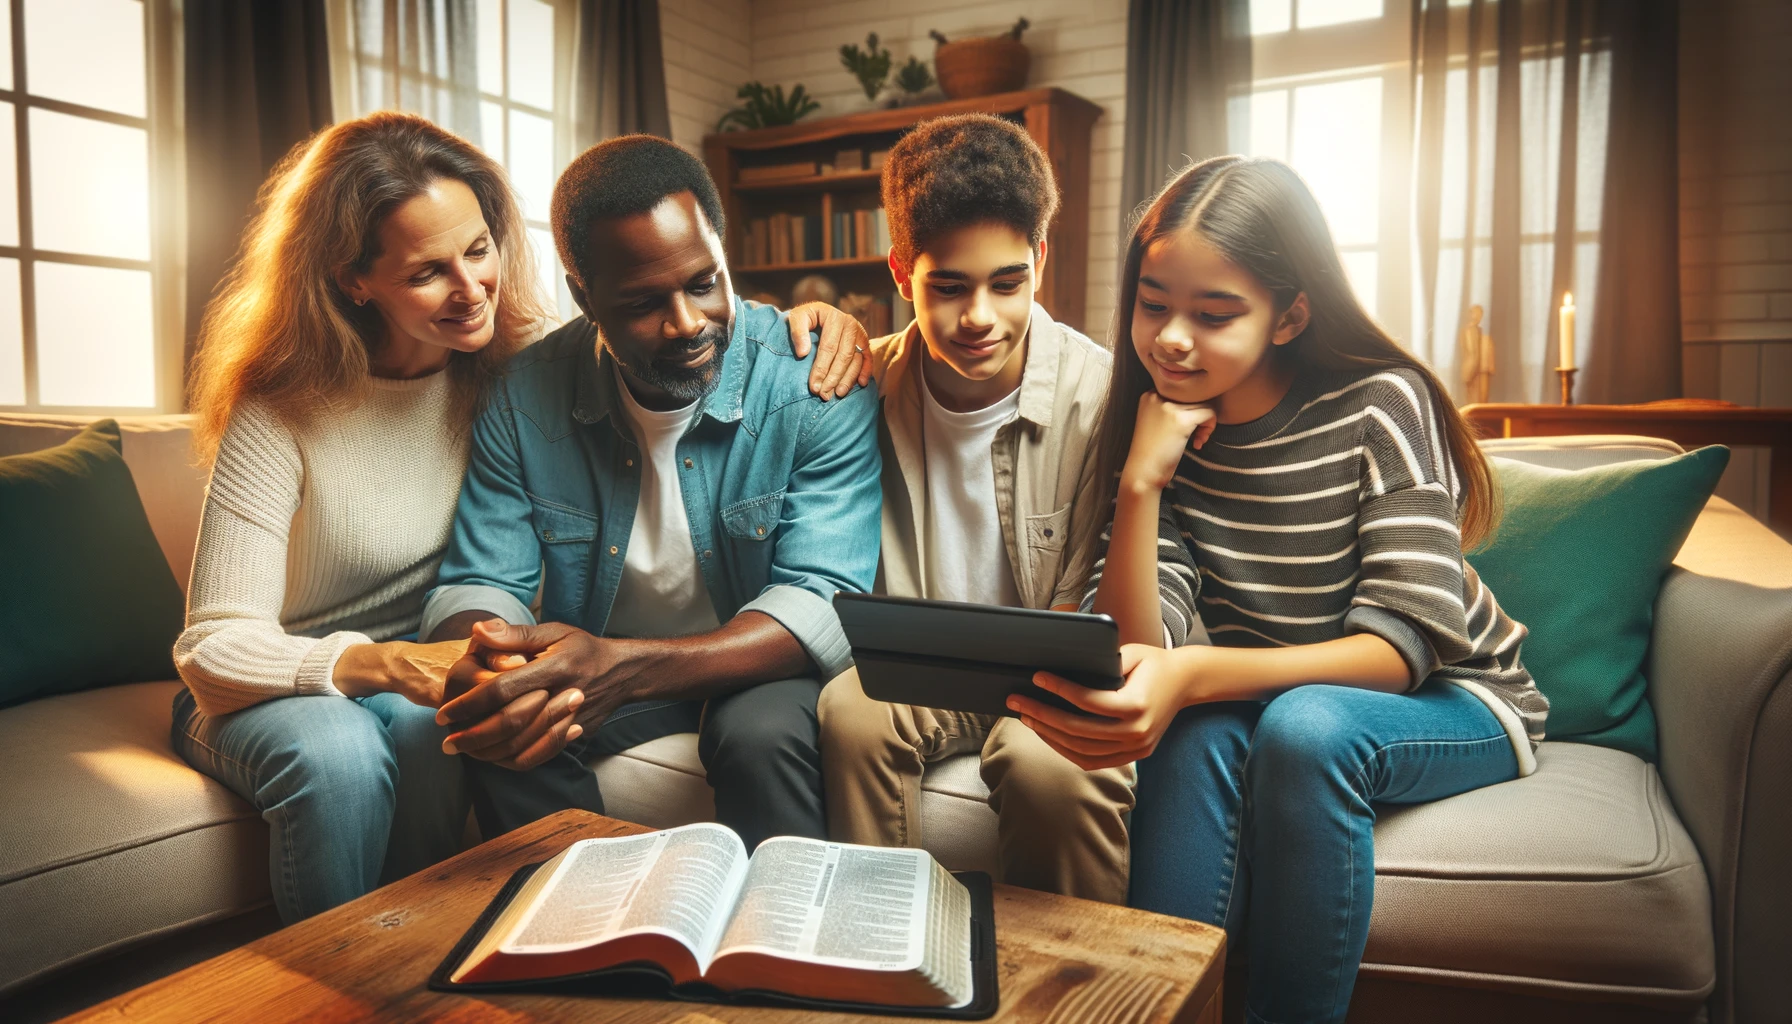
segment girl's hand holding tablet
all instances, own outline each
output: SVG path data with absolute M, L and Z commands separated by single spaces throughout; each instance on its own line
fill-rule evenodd
M 1184 647 L 1173 651 L 1142 644 L 1127 644 L 1119 648 L 1125 683 L 1117 690 L 1098 690 L 1083 686 L 1044 670 L 1033 675 L 1033 683 L 1079 707 L 1090 715 L 1073 714 L 1018 694 L 1008 696 L 1007 706 L 1057 752 L 1086 771 L 1119 766 L 1147 757 L 1156 747 L 1167 727 L 1190 698 L 1183 691 L 1190 677 L 1189 665 L 1175 663 L 1204 649 Z

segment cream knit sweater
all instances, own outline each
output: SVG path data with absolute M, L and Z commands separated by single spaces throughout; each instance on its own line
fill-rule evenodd
M 292 429 L 264 407 L 249 403 L 236 411 L 222 440 L 209 484 L 190 583 L 187 624 L 174 649 L 175 664 L 200 709 L 216 716 L 271 699 L 297 695 L 338 695 L 332 675 L 339 654 L 351 644 L 388 640 L 414 631 L 447 543 L 466 461 L 466 439 L 454 429 L 449 375 L 439 373 L 412 381 L 375 380 L 369 399 L 349 412 L 321 415 L 303 429 Z

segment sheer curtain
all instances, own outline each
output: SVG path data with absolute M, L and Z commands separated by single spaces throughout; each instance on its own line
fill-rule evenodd
M 339 110 L 358 114 L 381 109 L 396 109 L 417 113 L 476 143 L 482 143 L 476 27 L 479 13 L 477 0 L 348 0 L 339 20 L 349 67 L 339 70 L 338 82 L 347 86 L 346 95 L 339 97 Z
M 1460 389 L 1461 332 L 1473 305 L 1483 308 L 1482 328 L 1493 338 L 1496 367 L 1490 398 L 1495 401 L 1558 401 L 1559 305 L 1571 291 L 1577 311 L 1575 365 L 1584 368 L 1576 389 L 1578 401 L 1635 401 L 1676 396 L 1679 391 L 1672 5 L 1651 0 L 1413 0 L 1414 345 L 1449 384 Z M 1635 20 L 1649 10 L 1655 14 L 1643 31 Z M 1640 299 L 1652 312 L 1640 318 L 1633 310 Z

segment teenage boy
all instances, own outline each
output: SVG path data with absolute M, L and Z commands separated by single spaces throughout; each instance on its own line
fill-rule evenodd
M 880 505 L 874 394 L 864 388 L 826 402 L 809 393 L 810 365 L 796 360 L 783 313 L 735 298 L 722 251 L 723 210 L 713 183 L 697 159 L 665 140 L 639 135 L 606 140 L 574 160 L 555 187 L 551 211 L 555 238 L 574 299 L 584 314 L 513 359 L 473 428 L 469 465 L 439 583 L 424 607 L 422 633 L 435 641 L 472 636 L 475 650 L 449 680 L 474 685 L 442 707 L 440 718 L 457 726 L 446 742 L 471 758 L 475 806 L 489 835 L 569 806 L 602 811 L 601 793 L 585 760 L 673 732 L 695 731 L 721 819 L 752 848 L 769 835 L 825 836 L 815 704 L 823 683 L 847 666 L 851 654 L 830 602 L 836 590 L 864 591 L 874 582 Z M 528 608 L 539 592 L 541 625 Z
M 1089 551 L 1066 549 L 1088 517 L 1101 517 L 1091 447 L 1110 372 L 1110 356 L 1086 337 L 1054 321 L 1033 299 L 1047 254 L 1045 235 L 1059 199 L 1046 155 L 1018 125 L 988 115 L 961 115 L 921 123 L 891 149 L 881 187 L 893 242 L 889 262 L 899 292 L 914 303 L 916 319 L 905 331 L 872 341 L 873 372 L 879 384 L 883 492 L 881 590 L 892 595 L 1030 608 L 1074 608 Z M 866 698 L 855 670 L 833 680 L 819 705 L 830 833 L 836 840 L 897 846 L 921 845 L 918 799 L 924 764 L 958 753 L 980 750 L 991 806 L 999 815 L 999 861 L 1007 883 L 1116 903 L 1126 898 L 1128 839 L 1123 816 L 1133 807 L 1132 768 L 1085 772 L 1056 753 L 1017 720 L 885 703 Z

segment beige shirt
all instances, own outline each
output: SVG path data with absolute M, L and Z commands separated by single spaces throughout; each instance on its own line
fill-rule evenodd
M 1072 538 L 1095 534 L 1082 528 L 1084 517 L 1106 517 L 1107 503 L 1094 478 L 1094 441 L 1111 371 L 1111 354 L 1083 335 L 1056 322 L 1037 304 L 1033 306 L 1018 403 L 1014 415 L 997 429 L 992 447 L 996 503 L 1015 586 L 1024 607 L 1043 608 L 1079 602 L 1077 583 L 1094 552 L 1066 550 Z M 883 412 L 879 422 L 883 496 L 882 551 L 877 590 L 894 596 L 935 597 L 925 548 L 927 490 L 922 371 L 925 344 L 915 323 L 904 331 L 873 340 L 870 348 Z

